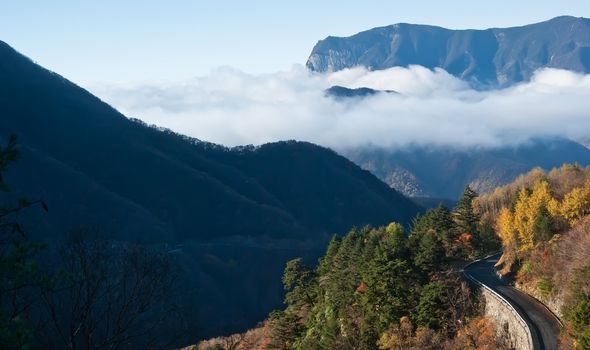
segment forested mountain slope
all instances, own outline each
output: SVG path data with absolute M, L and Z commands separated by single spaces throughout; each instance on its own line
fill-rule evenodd
M 13 191 L 6 196 L 42 199 L 51 207 L 48 213 L 29 211 L 22 217 L 24 226 L 31 238 L 53 244 L 70 231 L 81 228 L 101 231 L 113 239 L 123 241 L 139 241 L 171 248 L 186 271 L 185 290 L 194 293 L 190 301 L 198 312 L 193 336 L 212 335 L 253 325 L 271 308 L 280 304 L 281 289 L 266 286 L 278 284 L 284 260 L 302 254 L 314 260 L 331 233 L 348 229 L 354 225 L 383 224 L 392 220 L 407 223 L 421 208 L 383 183 L 371 174 L 330 150 L 312 144 L 290 141 L 251 147 L 228 148 L 192 139 L 130 120 L 86 91 L 60 76 L 37 65 L 5 44 L 0 42 L 0 131 L 2 143 L 13 133 L 17 135 L 21 155 L 19 161 L 3 175 Z
M 534 139 L 520 145 L 489 148 L 457 149 L 449 147 L 429 147 L 412 146 L 400 149 L 391 150 L 375 148 L 362 148 L 342 151 L 342 154 L 376 175 L 392 187 L 409 196 L 457 199 L 465 186 L 469 185 L 481 194 L 511 182 L 519 175 L 537 167 L 548 170 L 566 163 L 590 164 L 590 150 L 577 142 L 560 138 Z

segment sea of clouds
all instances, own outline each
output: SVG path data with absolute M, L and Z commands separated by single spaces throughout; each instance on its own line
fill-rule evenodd
M 544 69 L 537 71 L 530 81 L 503 89 L 479 91 L 441 69 L 430 70 L 420 66 L 400 67 L 377 71 L 358 68 L 323 74 L 309 72 L 304 66 L 293 66 L 291 70 L 270 74 L 252 75 L 227 67 L 216 69 L 207 75 L 181 82 L 125 85 L 104 85 L 92 87 L 91 91 L 126 115 L 200 139 L 229 146 L 264 143 L 282 140 L 295 140 L 308 141 L 341 150 L 371 145 L 388 148 L 402 147 L 407 145 L 468 147 L 491 147 L 521 143 L 533 138 L 544 137 L 565 137 L 577 140 L 586 140 L 590 135 L 590 76 L 562 70 Z M 365 87 L 382 90 L 394 90 L 400 94 L 384 93 L 362 99 L 337 99 L 326 97 L 325 89 L 335 85 L 352 88 Z

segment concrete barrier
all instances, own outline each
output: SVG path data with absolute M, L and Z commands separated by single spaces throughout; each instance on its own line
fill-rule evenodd
M 502 296 L 491 288 L 472 277 L 467 272 L 463 271 L 463 275 L 481 288 L 486 304 L 485 310 L 486 316 L 495 320 L 500 328 L 509 335 L 511 346 L 516 349 L 529 350 L 534 350 L 534 346 L 532 334 L 530 328 L 524 319 L 512 305 Z M 481 260 L 481 259 L 473 262 L 465 266 L 465 268 Z

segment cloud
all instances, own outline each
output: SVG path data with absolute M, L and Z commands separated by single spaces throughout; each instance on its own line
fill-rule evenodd
M 230 146 L 248 144 L 256 144 L 289 139 L 308 141 L 338 149 L 354 148 L 370 145 L 389 148 L 402 147 L 410 144 L 461 147 L 490 147 L 520 143 L 532 138 L 549 136 L 582 139 L 590 137 L 590 76 L 562 70 L 544 69 L 536 72 L 531 81 L 501 90 L 477 91 L 470 88 L 468 84 L 440 69 L 430 70 L 419 66 L 399 67 L 378 71 L 355 68 L 328 74 L 311 73 L 301 66 L 295 66 L 287 71 L 263 75 L 252 75 L 227 67 L 216 69 L 208 75 L 177 83 L 133 85 L 117 85 L 94 87 L 92 91 L 125 114 L 196 138 Z M 395 90 L 401 94 L 381 94 L 360 100 L 336 100 L 325 97 L 324 90 L 333 85 L 340 85 L 352 88 L 367 87 L 383 90 Z

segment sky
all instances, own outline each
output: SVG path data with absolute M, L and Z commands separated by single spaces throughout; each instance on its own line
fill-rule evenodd
M 551 69 L 538 71 L 530 81 L 502 90 L 477 91 L 461 80 L 440 69 L 430 70 L 417 66 L 372 72 L 358 68 L 323 74 L 312 74 L 303 66 L 315 43 L 329 35 L 348 36 L 367 29 L 402 22 L 437 25 L 455 29 L 501 27 L 529 24 L 562 15 L 590 17 L 590 0 L 504 0 L 486 1 L 460 0 L 364 1 L 304 0 L 284 2 L 263 0 L 237 1 L 70 0 L 36 1 L 26 0 L 12 1 L 0 0 L 0 38 L 41 65 L 58 73 L 87 89 L 126 115 L 200 139 L 230 146 L 293 139 L 312 142 L 340 150 L 369 146 L 395 148 L 416 145 L 448 146 L 461 148 L 502 146 L 508 144 L 519 144 L 538 137 L 563 137 L 589 142 L 590 76 Z M 326 97 L 324 90 L 333 85 L 393 90 L 401 94 L 382 94 L 362 100 L 341 101 Z
M 546 20 L 559 15 L 590 17 L 590 0 L 506 0 L 484 1 L 462 0 L 363 1 L 323 0 L 274 1 L 180 0 L 155 1 L 151 0 L 56 0 L 50 1 L 28 0 L 0 0 L 0 38 L 40 64 L 83 86 L 94 86 L 98 84 L 178 81 L 208 74 L 219 66 L 229 66 L 251 74 L 269 73 L 290 69 L 293 64 L 304 64 L 314 44 L 329 35 L 346 36 L 371 28 L 401 22 L 431 24 L 457 29 L 513 26 Z

